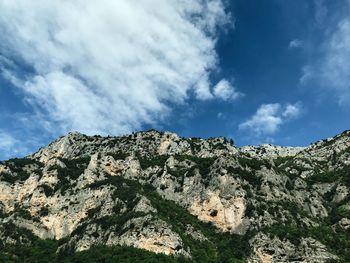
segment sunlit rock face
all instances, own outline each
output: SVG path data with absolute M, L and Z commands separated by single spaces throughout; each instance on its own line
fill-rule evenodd
M 75 251 L 83 251 L 97 245 L 113 245 L 130 246 L 154 252 L 195 260 L 189 239 L 199 244 L 207 242 L 215 248 L 215 242 L 209 234 L 198 227 L 199 222 L 214 228 L 217 235 L 238 235 L 246 238 L 246 244 L 250 249 L 243 259 L 250 263 L 305 262 L 329 262 L 344 257 L 336 253 L 332 246 L 313 232 L 317 229 L 326 229 L 340 235 L 347 235 L 350 228 L 350 135 L 348 131 L 329 139 L 317 142 L 307 147 L 282 147 L 270 145 L 235 147 L 232 141 L 222 138 L 201 139 L 197 138 L 183 138 L 174 133 L 151 131 L 117 137 L 88 136 L 78 133 L 72 133 L 60 138 L 26 158 L 0 162 L 0 242 L 4 245 L 31 243 L 25 236 L 9 236 L 5 230 L 8 225 L 28 230 L 41 239 L 61 240 L 59 251 L 69 248 Z M 186 222 L 178 222 L 181 218 L 169 218 L 170 208 L 185 214 Z M 282 235 L 283 231 L 291 231 L 295 227 L 306 230 L 297 232 L 298 236 Z

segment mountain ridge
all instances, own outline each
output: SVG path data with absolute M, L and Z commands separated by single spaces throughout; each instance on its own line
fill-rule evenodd
M 267 143 L 258 145 L 247 145 L 236 147 L 232 139 L 228 139 L 224 136 L 214 137 L 210 137 L 206 139 L 198 137 L 182 137 L 173 132 L 165 131 L 159 131 L 153 129 L 146 131 L 133 132 L 132 134 L 116 136 L 102 136 L 98 135 L 90 136 L 84 134 L 76 131 L 74 132 L 70 132 L 66 135 L 61 137 L 48 144 L 50 145 L 69 138 L 74 139 L 81 138 L 79 139 L 88 138 L 103 138 L 107 140 L 119 139 L 128 138 L 131 136 L 136 135 L 136 137 L 140 135 L 144 135 L 145 137 L 152 136 L 156 134 L 160 135 L 164 135 L 184 140 L 198 140 L 202 141 L 223 140 L 224 142 L 228 142 L 237 149 L 244 152 L 248 152 L 254 150 L 261 150 L 270 148 L 271 149 L 275 149 L 275 151 L 291 150 L 291 153 L 288 155 L 293 155 L 302 150 L 309 148 L 317 147 L 320 144 L 329 142 L 345 135 L 350 134 L 350 130 L 346 130 L 332 137 L 326 139 L 322 139 L 309 144 L 308 146 L 281 146 Z M 41 147 L 37 152 L 47 147 Z
M 350 174 L 350 130 L 328 139 L 319 141 L 306 147 L 280 147 L 270 145 L 235 147 L 232 141 L 222 137 L 205 139 L 195 138 L 183 138 L 174 133 L 151 131 L 116 137 L 88 136 L 75 132 L 59 138 L 50 144 L 25 158 L 0 162 L 0 246 L 4 248 L 10 245 L 33 246 L 33 241 L 25 234 L 18 236 L 17 227 L 33 233 L 32 239 L 57 240 L 55 252 L 64 253 L 71 257 L 94 250 L 95 246 L 120 247 L 133 247 L 170 256 L 169 260 L 187 260 L 195 262 L 247 262 L 251 263 L 288 262 L 348 262 L 350 241 L 346 238 L 350 228 Z M 8 224 L 12 224 L 16 238 L 5 231 Z M 342 244 L 334 245 L 322 236 L 332 236 L 332 242 L 337 240 Z M 8 257 L 16 258 L 16 252 L 5 252 Z M 209 251 L 203 255 L 203 249 Z

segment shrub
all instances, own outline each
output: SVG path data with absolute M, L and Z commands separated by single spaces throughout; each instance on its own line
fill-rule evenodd
M 138 157 L 139 162 L 142 169 L 146 169 L 149 167 L 158 166 L 163 167 L 169 156 L 167 155 L 160 155 L 150 158 L 139 156 Z
M 234 167 L 229 166 L 228 168 L 227 166 L 227 171 L 232 174 L 236 176 L 238 176 L 247 181 L 248 181 L 249 184 L 256 188 L 258 188 L 260 187 L 262 183 L 261 178 L 257 176 L 254 172 L 250 171 L 246 170 L 248 169 L 243 169 L 239 167 L 234 168 Z
M 11 183 L 13 183 L 19 180 L 20 181 L 24 181 L 28 179 L 30 175 L 24 168 L 28 166 L 32 166 L 37 169 L 33 171 L 39 174 L 41 173 L 41 169 L 44 165 L 42 163 L 36 160 L 29 158 L 16 158 L 5 161 L 0 162 L 0 163 L 9 167 L 11 171 L 15 175 L 12 175 L 8 173 L 1 173 L 0 175 L 2 180 Z
M 74 159 L 66 159 L 60 158 L 60 159 L 66 166 L 66 168 L 56 167 L 57 170 L 60 177 L 64 177 L 72 179 L 77 179 L 84 171 L 87 167 L 89 163 L 91 158 L 90 156 L 85 156 L 87 157 L 83 157 Z
M 129 156 L 128 154 L 121 151 L 117 151 L 119 152 L 110 152 L 106 154 L 106 155 L 110 156 L 114 158 L 114 160 L 125 160 L 125 158 Z
M 261 168 L 261 166 L 266 166 L 269 170 L 272 166 L 271 164 L 268 160 L 262 159 L 252 158 L 248 158 L 244 156 L 238 156 L 237 159 L 239 163 L 242 167 L 248 167 L 254 170 L 260 170 Z
M 208 175 L 210 171 L 210 167 L 212 166 L 216 159 L 215 157 L 205 157 L 207 158 L 193 156 L 189 155 L 175 155 L 175 158 L 180 161 L 184 161 L 187 160 L 191 161 L 195 163 L 195 167 L 198 168 L 201 175 L 204 176 Z

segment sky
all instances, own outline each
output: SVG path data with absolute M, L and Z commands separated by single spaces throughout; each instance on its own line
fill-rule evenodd
M 75 130 L 90 135 L 122 135 L 136 131 L 152 129 L 175 132 L 181 136 L 206 138 L 220 136 L 232 138 L 237 146 L 267 143 L 286 146 L 305 146 L 318 140 L 330 137 L 350 128 L 350 0 L 141 0 L 137 1 L 121 0 L 116 1 L 56 0 L 0 0 L 0 160 L 28 155 L 60 136 Z

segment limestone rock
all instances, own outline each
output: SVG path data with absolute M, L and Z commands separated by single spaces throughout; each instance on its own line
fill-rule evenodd
M 13 229 L 26 229 L 36 237 L 60 240 L 60 250 L 69 249 L 76 251 L 86 250 L 95 245 L 117 245 L 132 246 L 167 255 L 181 256 L 192 260 L 191 244 L 211 244 L 215 248 L 214 239 L 195 222 L 204 222 L 214 227 L 217 235 L 236 235 L 249 238 L 250 254 L 245 256 L 245 260 L 252 263 L 311 262 L 327 262 L 338 259 L 330 244 L 323 243 L 308 229 L 318 229 L 331 231 L 345 235 L 349 229 L 350 194 L 348 177 L 350 169 L 350 132 L 346 131 L 332 138 L 317 142 L 307 147 L 284 147 L 269 145 L 235 147 L 232 141 L 222 138 L 183 138 L 174 133 L 150 131 L 115 137 L 89 136 L 74 132 L 60 138 L 28 157 L 0 162 L 0 245 L 31 244 L 31 238 Z M 188 222 L 175 222 L 166 213 L 168 206 L 187 215 Z M 296 226 L 301 229 L 297 237 L 289 236 L 281 237 L 276 230 Z M 6 232 L 6 226 L 11 226 L 13 233 Z

